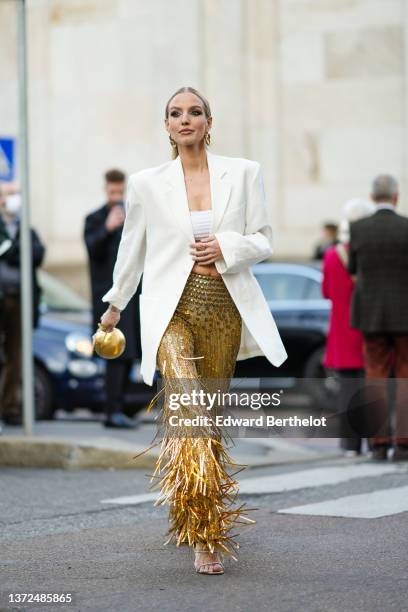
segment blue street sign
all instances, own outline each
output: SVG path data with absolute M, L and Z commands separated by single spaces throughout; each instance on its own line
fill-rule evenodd
M 15 171 L 15 140 L 11 138 L 6 138 L 0 137 L 0 180 L 5 181 L 11 181 L 14 179 Z

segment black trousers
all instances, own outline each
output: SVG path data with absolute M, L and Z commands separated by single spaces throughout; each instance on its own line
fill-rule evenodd
M 129 376 L 133 360 L 131 359 L 114 359 L 110 360 L 107 360 L 106 367 L 105 381 L 106 397 L 106 404 L 105 408 L 106 416 L 108 416 L 115 412 L 122 412 L 124 408 L 124 399 L 125 391 L 129 378 Z
M 365 369 L 336 369 L 339 382 L 339 390 L 337 398 L 337 410 L 340 421 L 340 445 L 343 450 L 353 450 L 360 453 L 362 449 L 362 435 L 365 429 L 365 419 L 364 404 L 360 390 L 360 379 L 364 380 Z M 354 385 L 352 379 L 357 379 Z

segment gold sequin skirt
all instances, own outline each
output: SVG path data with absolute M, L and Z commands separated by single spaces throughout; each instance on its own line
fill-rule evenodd
M 184 393 L 189 400 L 194 397 L 192 392 L 218 393 L 228 391 L 240 344 L 242 320 L 222 278 L 191 272 L 174 313 L 161 339 L 157 353 L 157 366 L 161 372 L 163 399 L 160 422 L 162 429 L 161 448 L 152 480 L 161 493 L 156 505 L 169 504 L 169 537 L 166 543 L 173 541 L 178 545 L 186 542 L 191 546 L 198 544 L 212 552 L 218 550 L 234 558 L 239 545 L 233 532 L 238 525 L 256 522 L 247 517 L 245 505 L 234 507 L 239 486 L 234 474 L 230 471 L 238 466 L 227 452 L 225 434 L 214 422 L 221 408 L 216 402 L 210 408 L 200 402 L 184 401 L 175 409 L 170 400 Z M 184 424 L 189 419 L 196 424 L 192 427 Z M 177 417 L 175 425 L 169 423 Z

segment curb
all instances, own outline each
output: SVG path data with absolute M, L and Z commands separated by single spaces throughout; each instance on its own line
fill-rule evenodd
M 75 442 L 68 438 L 40 437 L 29 439 L 23 435 L 0 438 L 0 467 L 21 467 L 60 469 L 145 469 L 150 470 L 155 468 L 158 455 L 157 449 L 151 449 L 135 459 L 133 457 L 148 448 L 149 444 L 142 446 L 119 441 L 107 444 L 106 439 L 100 440 L 79 440 Z M 308 463 L 325 459 L 339 458 L 339 451 L 328 452 L 324 454 L 316 453 L 291 452 L 275 449 L 261 457 L 254 458 L 245 454 L 233 457 L 238 464 L 245 465 L 249 468 L 256 468 L 277 465 Z
M 132 445 L 122 444 L 124 450 L 95 445 L 86 441 L 73 443 L 68 440 L 42 439 L 28 440 L 24 437 L 11 437 L 0 439 L 0 467 L 21 467 L 65 469 L 150 469 L 155 466 L 157 454 L 147 453 L 133 460 L 133 456 L 146 449 Z

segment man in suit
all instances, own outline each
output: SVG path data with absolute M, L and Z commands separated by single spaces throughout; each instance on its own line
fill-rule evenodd
M 2 221 L 0 225 L 0 308 L 1 312 L 0 323 L 0 331 L 3 337 L 4 361 L 1 378 L 0 391 L 0 402 L 2 418 L 7 425 L 22 425 L 20 384 L 21 380 L 21 309 L 20 276 L 21 261 L 20 254 L 20 218 L 21 198 L 18 186 L 13 184 L 3 187 L 0 202 L 0 212 Z M 32 315 L 33 328 L 37 328 L 39 321 L 39 307 L 41 295 L 41 290 L 37 278 L 36 270 L 42 264 L 45 254 L 45 248 L 35 230 L 31 228 L 33 308 Z
M 398 184 L 395 178 L 389 175 L 379 175 L 373 182 L 371 196 L 377 208 L 374 214 L 350 224 L 350 253 L 348 269 L 351 274 L 356 275 L 356 283 L 353 293 L 351 309 L 351 325 L 363 332 L 364 339 L 363 346 L 365 362 L 366 379 L 372 383 L 366 385 L 366 405 L 369 410 L 371 444 L 374 459 L 386 459 L 388 449 L 392 444 L 387 396 L 387 380 L 393 371 L 396 384 L 395 400 L 396 414 L 395 447 L 393 456 L 394 460 L 408 460 L 408 232 L 408 218 L 395 212 L 399 196 Z
M 125 215 L 124 208 L 125 186 L 125 174 L 119 170 L 113 169 L 105 172 L 105 185 L 106 201 L 101 207 L 86 216 L 84 231 L 84 238 L 89 257 L 89 267 L 93 308 L 93 327 L 95 332 L 106 305 L 100 300 L 111 286 L 113 269 L 122 232 Z M 107 398 L 105 427 L 133 428 L 137 426 L 137 422 L 129 418 L 123 413 L 124 403 L 124 396 L 133 360 L 141 357 L 139 302 L 140 286 L 126 309 L 122 312 L 120 321 L 117 327 L 122 330 L 126 338 L 126 347 L 124 353 L 118 358 L 106 361 L 106 371 L 105 384 Z

